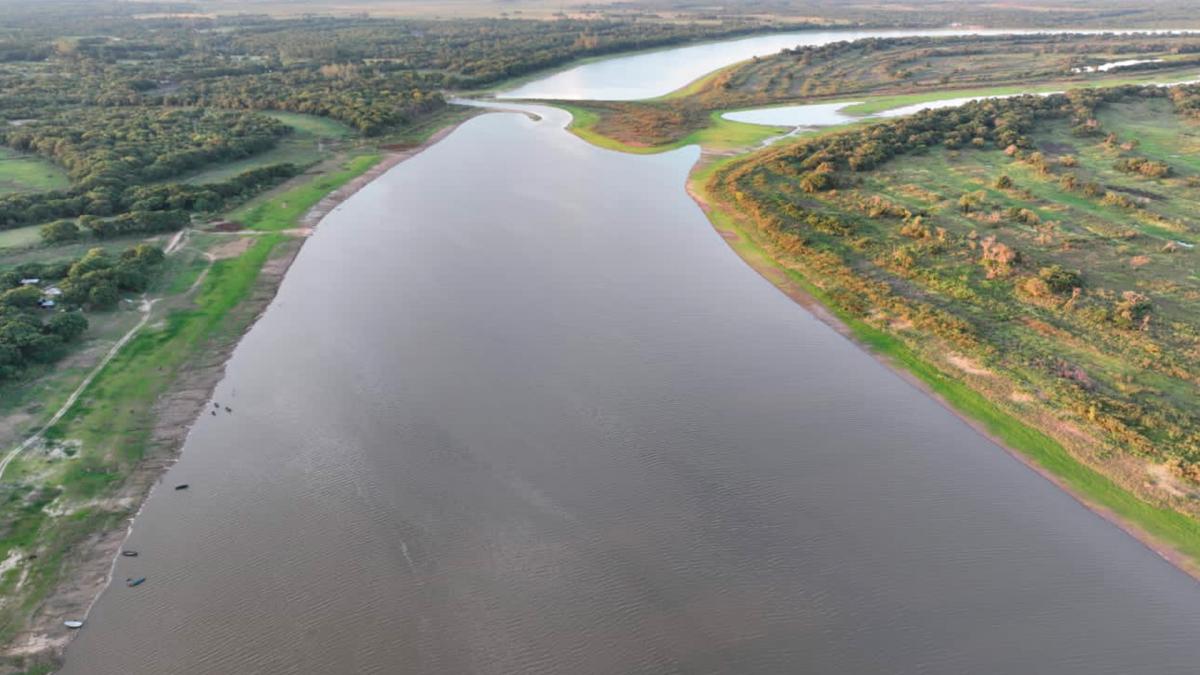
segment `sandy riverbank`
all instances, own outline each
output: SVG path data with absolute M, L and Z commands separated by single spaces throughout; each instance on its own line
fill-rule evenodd
M 63 581 L 36 610 L 30 623 L 0 654 L 12 664 L 0 664 L 0 673 L 17 673 L 35 665 L 57 665 L 75 633 L 62 625 L 64 619 L 85 619 L 93 604 L 109 584 L 115 560 L 130 531 L 137 513 L 166 470 L 177 460 L 192 425 L 209 402 L 213 391 L 224 375 L 225 365 L 243 336 L 269 306 L 305 239 L 327 214 L 379 176 L 449 136 L 465 119 L 438 129 L 422 143 L 406 147 L 387 149 L 381 160 L 364 173 L 329 193 L 301 217 L 292 235 L 261 268 L 251 296 L 235 308 L 229 318 L 243 329 L 222 339 L 210 341 L 195 352 L 167 392 L 154 404 L 154 423 L 146 456 L 124 481 L 119 491 L 107 500 L 115 508 L 132 514 L 110 529 L 93 533 L 64 557 Z

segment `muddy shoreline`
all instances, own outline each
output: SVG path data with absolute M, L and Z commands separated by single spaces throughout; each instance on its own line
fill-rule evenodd
M 1 653 L 9 663 L 0 664 L 0 673 L 18 673 L 36 665 L 58 666 L 75 632 L 63 627 L 63 619 L 83 619 L 109 584 L 116 559 L 141 508 L 166 471 L 178 458 L 193 423 L 205 409 L 217 384 L 224 378 L 226 364 L 242 337 L 268 308 L 306 238 L 327 214 L 385 172 L 448 137 L 465 119 L 439 129 L 424 142 L 410 147 L 390 150 L 371 169 L 325 196 L 300 218 L 292 237 L 263 265 L 251 296 L 227 316 L 242 328 L 229 337 L 211 342 L 195 353 L 181 371 L 172 387 L 154 404 L 154 422 L 146 456 L 128 476 L 109 502 L 126 511 L 117 527 L 93 533 L 66 556 L 64 582 L 50 594 L 33 615 L 32 620 Z

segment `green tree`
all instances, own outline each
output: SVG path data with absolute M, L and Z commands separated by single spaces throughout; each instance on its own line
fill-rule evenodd
M 37 307 L 39 302 L 42 298 L 43 294 L 39 288 L 32 286 L 23 286 L 9 290 L 0 295 L 0 304 L 8 307 L 28 309 Z
M 49 333 L 56 335 L 66 342 L 77 340 L 87 329 L 90 324 L 81 312 L 66 312 L 57 314 L 48 321 L 45 328 Z
M 51 244 L 67 242 L 77 240 L 80 235 L 80 231 L 75 222 L 67 219 L 60 219 L 42 226 L 39 232 L 42 239 L 45 243 Z

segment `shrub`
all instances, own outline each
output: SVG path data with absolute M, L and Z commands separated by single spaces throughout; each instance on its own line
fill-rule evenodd
M 1078 272 L 1067 270 L 1056 264 L 1048 267 L 1044 267 L 1039 270 L 1038 277 L 1045 282 L 1049 289 L 1056 294 L 1062 294 L 1069 293 L 1082 286 L 1082 279 Z
M 67 219 L 60 219 L 42 226 L 39 231 L 40 235 L 44 243 L 51 244 L 67 242 L 77 240 L 80 236 L 80 230 L 74 221 Z
M 1116 325 L 1126 329 L 1139 328 L 1143 330 L 1147 329 L 1152 309 L 1152 303 L 1148 297 L 1136 291 L 1125 291 L 1115 305 L 1113 312 L 1113 320 Z
M 1005 244 L 997 241 L 995 236 L 990 236 L 983 239 L 980 243 L 982 251 L 981 263 L 987 271 L 988 278 L 994 278 L 1008 276 L 1011 272 L 1013 266 L 1019 262 L 1020 256 L 1016 250 Z

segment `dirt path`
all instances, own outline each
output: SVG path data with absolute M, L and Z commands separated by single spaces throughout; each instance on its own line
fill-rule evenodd
M 0 480 L 11 462 L 43 438 L 45 432 L 65 416 L 96 377 L 119 352 L 150 319 L 153 306 L 157 301 L 143 298 L 139 307 L 143 315 L 139 322 L 120 338 L 83 380 L 54 415 L 32 435 L 8 453 L 0 463 Z
M 184 228 L 178 232 L 173 236 L 164 250 L 164 255 L 170 255 L 179 249 L 185 244 L 190 233 L 190 228 Z
M 54 415 L 31 435 L 6 455 L 0 462 L 0 480 L 10 463 L 43 438 L 46 431 L 62 419 L 70 410 L 98 375 L 120 351 L 150 320 L 153 307 L 160 299 L 149 300 L 144 295 L 139 304 L 139 309 L 142 313 L 142 318 L 112 346 L 96 365 L 80 383 Z M 174 234 L 163 251 L 165 255 L 171 255 L 178 252 L 187 244 L 191 228 L 185 228 Z M 194 290 L 207 274 L 207 268 L 187 292 Z M 205 253 L 211 264 L 213 257 Z

